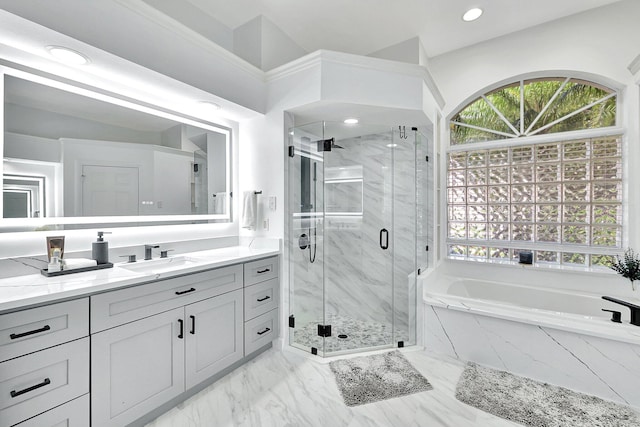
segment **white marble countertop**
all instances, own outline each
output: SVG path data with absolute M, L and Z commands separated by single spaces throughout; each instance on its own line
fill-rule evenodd
M 256 249 L 243 246 L 230 247 L 187 253 L 168 258 L 166 262 L 158 272 L 149 271 L 144 272 L 127 269 L 131 264 L 123 263 L 115 264 L 113 268 L 50 277 L 46 277 L 41 274 L 31 274 L 0 279 L 0 313 L 16 310 L 66 299 L 80 297 L 146 282 L 249 261 L 271 256 L 279 255 L 281 251 L 270 248 L 262 248 Z M 176 263 L 175 269 L 171 266 L 169 260 L 173 259 L 177 261 L 187 258 L 189 263 Z M 141 267 L 146 263 L 155 263 L 158 259 L 151 261 L 139 261 L 134 265 Z

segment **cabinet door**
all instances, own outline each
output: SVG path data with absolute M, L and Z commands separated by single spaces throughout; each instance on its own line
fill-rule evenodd
M 239 360 L 243 357 L 243 290 L 237 290 L 223 295 L 198 302 L 185 307 L 186 320 L 186 387 L 189 388 L 208 378 Z
M 92 335 L 92 359 L 91 363 L 92 375 L 91 401 L 92 405 L 92 427 L 111 426 L 124 426 L 149 412 L 184 391 L 184 340 L 186 325 L 179 326 L 184 317 L 184 308 L 175 309 Z

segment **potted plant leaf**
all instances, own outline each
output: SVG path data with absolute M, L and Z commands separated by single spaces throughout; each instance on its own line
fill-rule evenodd
M 610 268 L 631 281 L 632 290 L 635 291 L 634 281 L 640 280 L 640 255 L 636 254 L 630 247 L 625 252 L 623 258 L 617 255 Z

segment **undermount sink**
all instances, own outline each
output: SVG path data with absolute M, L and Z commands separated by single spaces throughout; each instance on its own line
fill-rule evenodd
M 133 272 L 148 273 L 159 273 L 187 267 L 202 262 L 202 260 L 183 256 L 178 256 L 174 257 L 164 258 L 152 260 L 140 261 L 133 263 L 120 264 L 119 267 Z

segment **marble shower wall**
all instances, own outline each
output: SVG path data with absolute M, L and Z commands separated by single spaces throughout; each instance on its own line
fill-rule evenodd
M 325 201 L 352 200 L 345 206 L 353 208 L 355 199 L 362 200 L 362 216 L 327 215 L 325 222 L 325 270 L 327 311 L 329 316 L 350 317 L 358 320 L 388 325 L 395 321 L 396 330 L 402 331 L 405 338 L 409 332 L 409 318 L 415 312 L 415 268 L 416 212 L 415 153 L 413 133 L 409 134 L 409 139 L 399 139 L 390 132 L 335 141 L 345 149 L 335 149 L 325 155 L 325 173 L 328 181 L 332 177 L 355 178 L 359 169 L 362 181 L 362 194 L 354 194 L 354 185 L 333 184 L 325 185 Z M 379 240 L 382 227 L 389 231 L 389 250 L 381 249 Z M 328 211 L 345 211 L 333 205 Z M 393 150 L 388 145 L 398 144 Z M 341 194 L 342 190 L 352 194 Z

